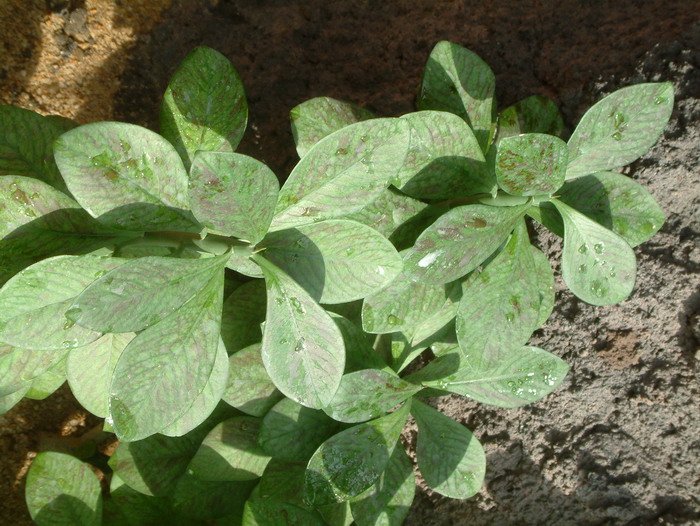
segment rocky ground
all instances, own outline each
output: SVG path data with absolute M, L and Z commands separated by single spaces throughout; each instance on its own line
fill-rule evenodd
M 435 41 L 451 40 L 478 52 L 494 69 L 502 107 L 534 93 L 547 96 L 559 103 L 569 129 L 595 100 L 620 87 L 637 82 L 670 80 L 675 83 L 677 104 L 670 124 L 659 143 L 627 171 L 650 190 L 669 216 L 660 233 L 636 251 L 639 263 L 638 283 L 630 299 L 614 307 L 588 307 L 559 286 L 555 313 L 534 341 L 570 362 L 571 374 L 557 393 L 534 405 L 516 410 L 490 409 L 456 397 L 437 400 L 438 407 L 471 428 L 487 448 L 488 478 L 482 493 L 469 501 L 454 501 L 420 490 L 407 525 L 607 525 L 700 524 L 700 387 L 698 379 L 700 328 L 700 4 L 683 0 L 630 0 L 590 2 L 563 0 L 480 2 L 449 0 L 378 1 L 204 0 L 5 0 L 0 2 L 0 102 L 70 117 L 83 123 L 112 118 L 155 127 L 160 97 L 174 68 L 191 48 L 202 43 L 220 50 L 232 60 L 244 80 L 250 102 L 250 126 L 241 150 L 266 162 L 283 178 L 296 161 L 288 120 L 288 109 L 310 97 L 326 95 L 361 103 L 379 114 L 394 115 L 412 111 L 423 66 Z M 0 525 L 31 525 L 23 504 L 23 477 L 34 452 L 54 443 L 57 436 L 77 436 L 96 422 L 86 416 L 65 387 L 43 402 L 25 401 L 0 419 Z M 559 240 L 542 235 L 541 243 L 556 260 Z

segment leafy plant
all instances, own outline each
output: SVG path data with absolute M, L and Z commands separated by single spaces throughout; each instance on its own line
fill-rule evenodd
M 64 453 L 42 452 L 29 470 L 26 492 L 30 513 L 39 525 L 241 524 L 368 525 L 403 523 L 413 499 L 416 478 L 399 437 L 410 414 L 418 425 L 416 459 L 426 484 L 447 497 L 468 498 L 479 491 L 485 474 L 485 452 L 473 433 L 421 400 L 453 393 L 500 407 L 517 407 L 544 397 L 561 383 L 569 367 L 558 356 L 526 344 L 533 332 L 544 324 L 554 308 L 554 276 L 546 255 L 530 243 L 528 216 L 564 238 L 561 275 L 572 292 L 586 302 L 605 306 L 624 300 L 633 290 L 636 267 L 632 247 L 649 239 L 663 224 L 664 214 L 645 189 L 616 170 L 639 157 L 658 139 L 671 113 L 674 92 L 670 84 L 643 84 L 619 90 L 592 106 L 565 143 L 562 118 L 552 101 L 534 96 L 496 113 L 493 73 L 479 57 L 454 43 L 440 42 L 428 58 L 416 112 L 396 118 L 378 118 L 362 107 L 328 98 L 311 99 L 291 110 L 292 129 L 301 159 L 282 186 L 264 163 L 235 152 L 248 117 L 241 79 L 227 59 L 211 49 L 198 48 L 184 60 L 167 89 L 161 111 L 161 135 L 135 125 L 110 122 L 81 125 L 8 106 L 0 109 L 0 356 L 0 407 L 5 412 L 23 397 L 45 398 L 67 380 L 76 398 L 121 441 L 102 473 L 112 482 L 104 498 L 89 466 Z

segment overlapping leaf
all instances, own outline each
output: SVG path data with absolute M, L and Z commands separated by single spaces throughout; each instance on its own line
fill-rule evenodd
M 384 237 L 388 238 L 403 224 L 417 217 L 429 205 L 403 194 L 392 186 L 383 191 L 377 199 L 360 210 L 346 216 L 345 219 L 356 221 L 366 225 L 381 233 Z
M 411 279 L 427 284 L 441 284 L 456 280 L 476 268 L 502 244 L 519 219 L 527 210 L 529 205 L 506 207 L 492 207 L 484 205 L 467 205 L 454 208 L 442 216 L 423 232 L 417 240 L 414 246 L 404 254 L 404 266 Z
M 55 156 L 57 164 L 72 194 L 85 210 L 104 224 L 117 229 L 136 231 L 154 231 L 165 230 L 196 231 L 200 230 L 188 209 L 189 204 L 187 192 L 188 180 L 182 161 L 171 144 L 157 134 L 139 126 L 124 123 L 104 122 L 81 126 L 62 135 L 55 143 Z
M 267 374 L 262 360 L 260 344 L 254 344 L 234 353 L 229 360 L 229 375 L 226 387 L 222 397 L 225 402 L 250 415 L 260 417 L 264 416 L 283 396 L 275 387 Z
M 441 40 L 433 49 L 428 60 L 424 74 L 418 103 L 419 109 L 447 111 L 460 116 L 471 126 L 482 150 L 486 151 L 491 137 L 491 131 L 495 113 L 494 101 L 495 77 L 488 65 L 474 53 L 456 44 Z
M 191 208 L 196 218 L 206 227 L 214 231 L 256 243 L 263 238 L 272 220 L 279 190 L 279 184 L 276 176 L 266 165 L 252 158 L 242 154 L 213 152 L 197 152 L 191 167 L 189 188 Z
M 540 299 L 538 319 L 536 325 L 537 328 L 541 327 L 547 321 L 553 310 L 555 302 L 554 275 L 549 259 L 542 251 L 531 245 L 531 252 L 532 252 Z
M 673 85 L 669 83 L 646 83 L 622 88 L 609 95 L 594 105 L 585 113 L 568 142 L 569 152 L 569 161 L 566 178 L 571 179 L 599 171 L 614 169 L 626 165 L 640 157 L 656 142 L 666 126 L 671 115 L 674 100 Z
M 290 111 L 291 126 L 294 139 L 299 157 L 304 157 L 315 144 L 328 135 L 342 128 L 351 124 L 373 118 L 372 112 L 354 104 L 327 97 L 317 97 L 299 104 Z
M 298 283 L 316 300 L 322 303 L 341 303 L 356 300 L 383 288 L 396 278 L 403 266 L 401 259 L 392 244 L 377 232 L 363 224 L 346 220 L 330 220 L 271 233 L 260 243 L 265 249 L 265 258 L 281 268 Z
M 25 394 L 25 397 L 36 400 L 44 400 L 60 388 L 66 380 L 67 376 L 67 360 L 64 358 L 37 377 L 32 380 L 31 386 Z
M 230 152 L 235 150 L 243 136 L 248 116 L 248 109 L 242 82 L 234 67 L 226 57 L 211 48 L 197 47 L 183 61 L 171 80 L 165 93 L 160 114 L 160 125 L 163 136 L 174 145 L 188 167 L 197 150 Z
M 313 299 L 307 292 L 284 272 L 264 258 L 256 257 L 256 261 L 264 271 L 267 290 L 267 314 L 262 343 L 262 356 L 267 372 L 277 388 L 287 396 L 307 407 L 320 408 L 327 406 L 337 389 L 343 373 L 345 358 L 342 335 L 330 316 Z
M 228 353 L 232 354 L 252 344 L 261 342 L 262 334 L 260 324 L 265 320 L 266 310 L 266 299 L 265 284 L 263 280 L 255 280 L 242 284 L 224 301 L 221 328 L 221 336 Z
M 300 526 L 325 526 L 326 524 L 321 516 L 316 511 L 310 510 L 285 502 L 276 501 L 271 499 L 251 499 L 246 502 L 242 522 L 242 526 L 285 526 L 289 525 Z
M 555 103 L 546 97 L 538 96 L 531 96 L 516 103 L 501 111 L 498 117 L 498 138 L 501 139 L 526 133 L 539 133 L 560 136 L 563 129 L 563 119 Z
M 633 250 L 623 238 L 561 202 L 553 199 L 554 204 L 562 216 L 565 232 L 562 259 L 562 275 L 565 282 L 574 294 L 586 302 L 596 305 L 611 305 L 626 299 L 633 289 L 636 273 L 636 260 Z
M 320 220 L 343 216 L 360 210 L 382 194 L 402 164 L 408 148 L 409 126 L 403 119 L 373 119 L 345 127 L 324 138 L 311 148 L 294 169 L 281 190 L 271 229 L 276 230 L 294 227 Z
M 68 352 L 67 348 L 50 351 L 35 351 L 15 348 L 11 346 L 0 344 L 0 397 L 6 396 L 19 390 L 63 359 Z
M 239 525 L 242 515 L 245 502 L 255 487 L 257 481 L 204 481 L 186 472 L 178 481 L 172 496 L 173 508 L 179 516 L 188 517 L 205 521 L 211 521 L 221 519 L 223 525 L 229 517 L 234 525 Z

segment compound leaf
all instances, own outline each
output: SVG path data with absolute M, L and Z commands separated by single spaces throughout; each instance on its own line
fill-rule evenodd
M 405 115 L 400 118 L 406 120 L 410 127 L 410 146 L 404 163 L 393 181 L 394 185 L 407 195 L 423 199 L 444 199 L 480 193 L 489 193 L 495 188 L 495 183 L 485 170 L 485 158 L 474 134 L 464 120 L 454 114 L 440 111 L 421 111 Z
M 163 136 L 173 144 L 187 166 L 189 166 L 197 150 L 230 152 L 234 151 L 242 138 L 247 123 L 248 111 L 243 85 L 238 73 L 227 58 L 215 50 L 205 47 L 197 47 L 185 58 L 173 76 L 165 93 L 160 113 L 160 125 Z
M 30 515 L 38 526 L 100 526 L 102 521 L 102 499 L 100 483 L 97 477 L 88 466 L 76 458 L 66 454 L 54 452 L 42 452 L 36 456 L 27 474 L 26 491 L 26 500 Z
M 259 433 L 258 442 L 267 454 L 277 459 L 295 462 L 306 462 L 321 444 L 338 430 L 340 424 L 329 417 L 321 410 L 310 409 L 299 404 L 290 399 L 286 398 L 276 404 L 263 418 Z
M 246 240 L 254 244 L 261 240 L 267 231 L 274 214 L 279 188 L 277 177 L 266 165 L 252 158 L 242 154 L 201 151 L 195 155 L 190 171 L 190 205 L 193 213 L 203 226 L 216 232 Z
M 409 125 L 402 119 L 382 118 L 356 123 L 338 130 L 316 143 L 294 168 L 281 190 L 271 229 L 280 230 L 335 217 L 343 216 L 358 211 L 380 196 L 390 183 L 403 162 L 408 148 L 409 136 Z
M 486 457 L 482 446 L 468 429 L 434 409 L 414 399 L 411 411 L 419 427 L 416 451 L 418 465 L 427 485 L 437 492 L 447 497 L 463 499 L 468 498 L 478 493 L 484 481 Z
M 290 111 L 291 127 L 299 158 L 304 157 L 313 146 L 322 139 L 334 132 L 351 124 L 373 118 L 373 113 L 357 105 L 328 97 L 317 97 L 299 104 Z
M 616 233 L 634 247 L 650 239 L 661 227 L 665 220 L 665 214 L 648 191 L 633 179 L 615 172 L 599 172 L 568 181 L 559 191 L 559 200 Z
M 516 103 L 501 111 L 498 117 L 498 135 L 499 139 L 527 133 L 534 133 L 560 136 L 563 130 L 563 119 L 559 110 L 554 102 L 546 97 L 538 96 L 531 96 Z
M 282 393 L 303 405 L 313 408 L 327 407 L 338 387 L 344 370 L 345 356 L 342 335 L 330 316 L 306 291 L 284 272 L 267 260 L 256 256 L 256 261 L 264 271 L 267 290 L 267 313 L 262 342 L 262 358 L 269 376 Z
M 400 272 L 403 264 L 399 255 L 389 241 L 370 227 L 353 221 L 343 220 L 330 220 L 271 233 L 260 243 L 265 249 L 265 258 L 281 268 L 298 283 L 317 301 L 329 304 L 349 302 L 363 297 L 383 288 L 393 281 Z
M 569 154 L 569 164 L 567 169 L 566 178 L 571 179 L 592 173 L 624 166 L 640 157 L 658 140 L 671 115 L 674 100 L 673 85 L 668 83 L 644 83 L 622 88 L 604 98 L 593 106 L 585 113 L 568 142 Z
M 413 281 L 437 285 L 453 281 L 472 271 L 494 252 L 504 241 L 515 225 L 528 209 L 529 204 L 519 206 L 505 207 L 493 207 L 485 205 L 469 205 L 456 207 L 440 217 L 418 237 L 414 246 L 404 253 L 404 268 Z
M 506 138 L 499 142 L 495 164 L 496 176 L 499 186 L 509 194 L 518 196 L 549 195 L 556 191 L 564 182 L 568 154 L 566 144 L 560 139 L 551 135 L 535 133 L 530 133 Z
M 85 210 L 103 224 L 120 230 L 143 231 L 155 231 L 170 230 L 199 232 L 199 228 L 188 210 L 187 175 L 181 160 L 172 145 L 159 135 L 145 128 L 130 124 L 113 122 L 103 122 L 81 126 L 62 135 L 54 144 L 56 161 L 70 191 Z
M 375 483 L 385 469 L 393 453 L 407 418 L 411 404 L 410 400 L 391 414 L 375 420 L 349 428 L 333 436 L 320 446 L 308 463 L 305 479 L 305 497 L 308 503 L 314 507 L 347 501 L 363 493 Z
M 563 203 L 557 200 L 552 200 L 562 217 L 565 231 L 562 259 L 562 276 L 567 285 L 576 296 L 593 305 L 611 305 L 627 299 L 633 288 L 636 274 L 636 257 L 630 245 L 621 237 Z
M 169 315 L 198 294 L 214 277 L 222 272 L 229 255 L 200 259 L 183 259 L 167 257 L 144 257 L 128 261 L 112 271 L 106 273 L 85 289 L 76 299 L 67 314 L 69 318 L 80 326 L 103 332 L 136 332 L 152 326 Z
M 488 65 L 474 53 L 456 44 L 441 40 L 432 50 L 424 72 L 418 104 L 420 109 L 447 111 L 463 118 L 471 127 L 482 150 L 486 152 L 491 136 L 491 129 L 495 111 L 494 103 L 495 77 Z
M 337 392 L 329 405 L 323 410 L 335 420 L 348 423 L 356 423 L 366 421 L 381 416 L 420 390 L 420 386 L 406 382 L 393 373 L 376 369 L 365 369 L 349 373 L 344 375 Z
M 260 417 L 264 416 L 283 396 L 275 387 L 267 374 L 262 360 L 260 344 L 254 344 L 238 351 L 229 358 L 229 375 L 227 385 L 222 397 L 224 401 L 243 412 L 253 416 Z

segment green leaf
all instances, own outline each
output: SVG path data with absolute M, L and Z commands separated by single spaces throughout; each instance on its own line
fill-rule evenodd
M 323 408 L 330 402 L 338 387 L 343 373 L 345 357 L 342 335 L 332 319 L 301 286 L 276 266 L 262 258 L 256 257 L 256 261 L 264 271 L 267 290 L 267 314 L 262 343 L 262 358 L 269 376 L 282 393 L 303 405 L 313 408 Z
M 0 344 L 0 397 L 7 396 L 30 384 L 32 380 L 45 372 L 62 360 L 68 352 L 65 348 L 52 351 L 35 351 L 15 348 L 11 346 Z
M 364 369 L 377 369 L 392 373 L 392 370 L 373 347 L 368 340 L 366 333 L 357 325 L 348 319 L 339 315 L 331 314 L 333 319 L 340 330 L 343 338 L 346 356 L 345 374 Z
M 446 199 L 460 196 L 491 192 L 495 186 L 495 181 L 485 171 L 485 158 L 474 134 L 463 119 L 454 114 L 440 111 L 421 111 L 408 114 L 400 117 L 410 124 L 410 146 L 404 163 L 393 181 L 394 185 L 406 194 L 416 198 L 437 199 Z
M 297 505 L 302 507 L 306 507 L 303 497 L 303 493 L 304 477 L 306 469 L 306 462 L 290 462 L 272 458 L 267 465 L 254 494 L 250 497 L 257 499 L 269 499 L 280 502 L 284 502 Z
M 498 137 L 501 139 L 526 133 L 539 133 L 560 136 L 563 130 L 563 119 L 559 110 L 554 102 L 546 97 L 538 96 L 531 96 L 516 103 L 501 111 L 498 117 Z
M 456 318 L 456 329 L 461 351 L 480 364 L 493 361 L 502 354 L 525 343 L 535 329 L 539 316 L 540 296 L 535 263 L 525 223 L 521 220 L 504 249 L 479 272 L 472 275 L 465 285 Z
M 494 99 L 495 77 L 488 65 L 474 53 L 456 44 L 441 40 L 432 50 L 424 72 L 418 104 L 420 109 L 447 111 L 463 118 L 472 128 L 482 150 L 486 151 L 491 137 L 491 128 L 495 113 Z
M 561 216 L 554 205 L 548 201 L 543 201 L 538 204 L 533 206 L 527 211 L 527 215 L 531 217 L 551 231 L 551 232 L 560 237 L 564 237 L 564 227 Z
M 594 105 L 585 113 L 568 142 L 569 152 L 569 162 L 566 178 L 571 179 L 599 171 L 608 170 L 624 166 L 640 157 L 657 141 L 666 126 L 671 115 L 674 100 L 673 85 L 667 82 L 639 84 L 623 88 L 609 95 Z
M 73 303 L 67 315 L 73 321 L 81 326 L 103 332 L 136 332 L 152 326 L 175 311 L 188 301 L 200 293 L 215 276 L 221 274 L 228 255 L 196 260 L 165 257 L 146 257 L 130 260 L 110 272 L 106 273 L 84 290 Z
M 554 274 L 548 257 L 542 251 L 531 245 L 531 251 L 533 256 L 534 268 L 539 291 L 540 301 L 538 319 L 536 325 L 537 328 L 541 327 L 547 321 L 553 310 L 555 302 L 555 291 L 554 287 L 555 283 Z
M 260 244 L 265 248 L 264 257 L 283 270 L 298 283 L 316 300 L 323 303 L 342 303 L 359 299 L 385 287 L 400 273 L 403 264 L 399 255 L 391 243 L 379 233 L 367 226 L 353 221 L 343 220 L 330 220 L 271 233 Z
M 53 142 L 64 132 L 63 128 L 50 119 L 32 111 L 12 106 L 0 106 L 0 175 L 10 175 L 30 177 L 41 180 L 59 190 L 66 191 L 66 187 L 54 160 L 53 153 Z
M 262 337 L 260 326 L 265 319 L 266 311 L 266 289 L 264 280 L 255 280 L 242 284 L 224 301 L 221 328 L 221 336 L 229 354 L 232 354 L 248 346 L 261 341 Z
M 452 498 L 466 499 L 478 493 L 484 481 L 486 459 L 483 447 L 468 429 L 432 408 L 414 399 L 411 411 L 419 427 L 416 451 L 418 465 L 427 485 L 440 494 Z
M 117 364 L 111 386 L 110 410 L 115 431 L 120 440 L 131 441 L 143 439 L 166 428 L 185 413 L 205 387 L 212 373 L 217 354 L 222 304 L 223 284 L 223 272 L 219 272 L 199 294 L 160 322 L 143 331 L 126 347 Z
M 393 373 L 375 369 L 365 369 L 344 375 L 337 392 L 328 407 L 323 410 L 335 420 L 342 422 L 355 423 L 366 421 L 381 416 L 420 390 L 420 386 L 406 382 Z
M 266 372 L 261 355 L 261 344 L 254 344 L 235 353 L 229 359 L 229 377 L 223 396 L 223 400 L 232 406 L 252 416 L 263 417 L 283 396 L 275 387 Z
M 264 237 L 272 220 L 279 191 L 279 184 L 276 176 L 266 165 L 243 154 L 201 151 L 196 154 L 190 170 L 190 205 L 194 215 L 205 227 L 214 231 L 256 243 Z
M 529 205 L 506 207 L 492 207 L 485 205 L 468 205 L 456 207 L 444 214 L 421 234 L 413 247 L 404 254 L 404 268 L 414 281 L 437 285 L 453 281 L 472 271 L 494 252 L 504 241 L 515 225 L 528 209 Z
M 409 127 L 405 120 L 384 118 L 356 123 L 341 129 L 324 138 L 311 148 L 293 170 L 281 190 L 271 229 L 280 230 L 331 218 L 343 216 L 360 210 L 382 194 L 403 163 L 409 144 Z
M 157 231 L 161 230 L 200 231 L 188 210 L 187 175 L 181 160 L 172 145 L 155 133 L 136 125 L 112 122 L 104 122 L 81 126 L 62 135 L 55 143 L 55 155 L 57 164 L 72 194 L 85 210 L 102 223 L 116 229 L 136 231 Z
M 416 481 L 411 460 L 402 447 L 396 447 L 383 473 L 374 485 L 350 504 L 352 514 L 357 526 L 401 526 L 408 515 L 415 493 Z
M 136 335 L 132 333 L 106 334 L 97 340 L 88 345 L 75 349 L 69 354 L 67 364 L 67 379 L 73 394 L 83 407 L 96 416 L 103 417 L 109 416 L 109 391 L 112 378 L 117 362 L 124 349 Z
M 100 526 L 102 517 L 102 498 L 99 480 L 89 467 L 76 458 L 65 454 L 53 452 L 42 452 L 36 456 L 27 474 L 26 491 L 26 500 L 30 515 L 38 526 Z
M 315 511 L 308 510 L 289 503 L 276 501 L 271 499 L 250 499 L 246 503 L 243 515 L 243 519 L 242 526 L 325 526 L 326 524 L 320 515 Z
M 518 196 L 549 195 L 556 191 L 564 182 L 568 154 L 566 144 L 560 139 L 550 135 L 535 133 L 531 133 L 505 138 L 500 141 L 496 155 L 495 169 L 498 183 L 501 188 L 510 194 Z
M 0 341 L 23 349 L 48 351 L 73 348 L 88 344 L 99 338 L 101 334 L 75 324 L 64 316 L 75 298 L 91 283 L 104 272 L 112 269 L 123 263 L 123 259 L 97 256 L 59 256 L 41 261 L 29 267 L 15 276 L 0 289 Z
M 163 136 L 173 144 L 188 167 L 197 150 L 231 152 L 235 150 L 243 136 L 247 122 L 248 110 L 243 85 L 238 73 L 227 58 L 215 50 L 205 47 L 197 47 L 184 59 L 173 76 L 164 95 L 160 113 L 160 126 Z
M 261 476 L 271 457 L 265 454 L 258 444 L 257 440 L 260 424 L 260 419 L 249 416 L 241 416 L 225 420 L 212 429 L 205 439 L 189 465 L 190 474 L 202 480 L 215 481 L 244 481 L 257 479 Z
M 30 389 L 25 393 L 25 397 L 35 400 L 44 400 L 60 388 L 66 380 L 66 364 L 67 360 L 64 358 L 47 370 L 33 380 Z
M 201 424 L 212 414 L 222 398 L 229 377 L 228 358 L 227 350 L 220 339 L 219 341 L 215 362 L 210 376 L 204 388 L 190 406 L 188 410 L 176 420 L 161 431 L 161 433 L 170 436 L 183 436 Z
M 413 345 L 421 345 L 422 343 L 430 340 L 437 335 L 443 332 L 445 328 L 456 316 L 459 303 L 463 294 L 463 289 L 466 278 L 461 279 L 444 285 L 444 301 L 440 308 L 431 315 L 427 317 L 410 332 L 410 343 Z
M 354 123 L 373 118 L 373 113 L 357 105 L 328 97 L 317 97 L 306 101 L 294 107 L 290 112 L 291 126 L 294 139 L 299 157 L 304 157 L 313 146 L 322 139 L 334 132 Z
M 320 446 L 308 463 L 305 480 L 305 497 L 308 503 L 315 507 L 349 500 L 363 493 L 375 483 L 385 469 L 395 448 L 407 418 L 411 404 L 410 400 L 391 414 L 375 420 L 349 428 L 333 436 Z
M 650 239 L 661 227 L 665 220 L 665 214 L 649 192 L 637 182 L 627 176 L 613 172 L 599 172 L 569 181 L 557 192 L 561 201 L 616 233 L 634 247 Z
M 235 245 L 232 247 L 232 252 L 229 260 L 226 265 L 226 267 L 239 273 L 245 276 L 256 278 L 262 278 L 263 274 L 259 267 L 250 259 L 254 252 L 253 246 L 247 246 Z
M 16 404 L 20 402 L 30 388 L 31 386 L 31 382 L 27 382 L 14 392 L 10 392 L 4 395 L 0 396 L 0 415 L 4 414 L 14 407 Z
M 624 239 L 558 200 L 552 200 L 562 217 L 565 229 L 564 244 L 562 256 L 562 275 L 565 282 L 572 292 L 581 299 L 593 305 L 611 305 L 627 299 L 633 288 L 636 274 L 636 260 L 633 250 Z
M 413 382 L 419 382 L 424 386 L 447 391 L 472 398 L 482 403 L 507 408 L 519 407 L 537 401 L 552 392 L 563 380 L 569 369 L 568 364 L 553 354 L 536 347 L 525 346 L 518 348 L 504 349 L 497 359 L 484 363 L 455 351 L 447 353 L 437 358 L 425 367 L 406 378 Z
M 258 442 L 267 454 L 277 459 L 291 461 L 306 462 L 324 441 L 338 431 L 340 424 L 327 416 L 323 411 L 311 409 L 304 407 L 290 399 L 285 398 L 276 404 L 263 418 L 259 434 Z
M 360 210 L 344 217 L 344 219 L 352 220 L 366 225 L 377 231 L 388 239 L 400 226 L 419 215 L 428 205 L 405 195 L 392 186 L 383 191 L 377 199 Z
M 172 496 L 173 506 L 178 515 L 208 521 L 225 518 L 232 516 L 238 517 L 242 516 L 244 504 L 258 481 L 205 481 L 186 473 L 178 481 Z M 234 520 L 232 524 L 240 524 L 240 520 Z

